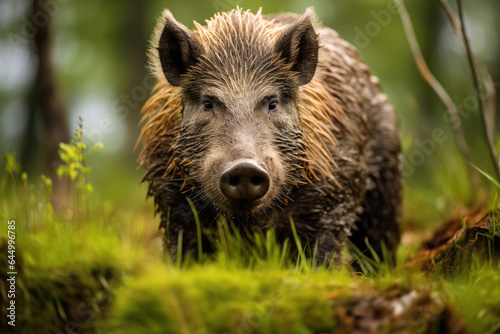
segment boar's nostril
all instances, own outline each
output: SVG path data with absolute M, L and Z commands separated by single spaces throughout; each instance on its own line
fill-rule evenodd
M 240 199 L 255 200 L 261 198 L 267 193 L 270 184 L 270 180 L 267 172 L 253 161 L 245 159 L 234 163 L 222 173 L 220 180 L 220 188 L 225 196 L 231 199 Z
M 229 178 L 229 184 L 232 186 L 237 186 L 240 181 L 238 176 L 234 176 Z
M 255 177 L 253 177 L 250 179 L 251 183 L 255 186 L 259 186 L 262 182 L 261 178 L 259 177 L 253 176 Z

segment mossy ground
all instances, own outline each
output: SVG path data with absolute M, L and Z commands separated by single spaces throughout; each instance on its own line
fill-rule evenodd
M 500 265 L 498 261 L 498 219 L 494 212 L 487 215 L 484 209 L 451 221 L 433 236 L 419 237 L 421 230 L 406 233 L 395 265 L 384 260 L 372 261 L 361 258 L 365 272 L 355 272 L 350 264 L 357 256 L 344 254 L 345 263 L 316 268 L 309 259 L 289 255 L 288 248 L 277 244 L 272 233 L 254 236 L 254 247 L 249 247 L 237 236 L 232 235 L 226 222 L 221 221 L 221 235 L 218 242 L 218 252 L 197 262 L 197 253 L 183 261 L 171 261 L 162 251 L 161 238 L 151 212 L 140 207 L 114 207 L 108 203 L 91 205 L 83 220 L 78 218 L 79 212 L 68 208 L 61 214 L 52 213 L 44 183 L 33 186 L 20 176 L 16 187 L 5 186 L 12 181 L 3 179 L 3 189 L 8 195 L 2 205 L 2 221 L 16 218 L 16 264 L 18 273 L 16 284 L 16 333 L 353 333 L 468 333 L 500 333 Z M 5 298 L 7 263 L 5 257 L 0 259 L 2 299 L 2 314 L 6 310 Z M 7 253 L 7 229 L 0 230 L 0 247 L 3 255 Z M 2 333 L 13 331 L 2 319 Z

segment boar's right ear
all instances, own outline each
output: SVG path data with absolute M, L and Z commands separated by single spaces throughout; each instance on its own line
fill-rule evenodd
M 177 21 L 169 10 L 165 10 L 159 19 L 154 31 L 149 52 L 149 63 L 159 80 L 164 76 L 169 83 L 174 86 L 180 86 L 182 83 L 182 75 L 186 73 L 189 67 L 195 63 L 199 53 L 200 47 L 191 30 L 186 27 Z
M 313 9 L 310 6 L 303 15 L 295 22 L 289 25 L 279 37 L 276 44 L 276 50 L 286 62 L 292 65 L 291 69 L 299 73 L 298 81 L 299 85 L 303 85 L 309 83 L 313 77 L 318 63 L 318 48 L 319 50 L 318 38 L 313 27 L 313 23 L 316 19 Z

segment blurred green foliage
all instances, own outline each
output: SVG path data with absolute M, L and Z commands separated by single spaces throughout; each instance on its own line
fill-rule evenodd
M 52 17 L 53 59 L 58 83 L 70 116 L 70 129 L 76 125 L 78 117 L 82 117 L 86 125 L 85 142 L 90 145 L 103 141 L 108 151 L 93 162 L 97 172 L 93 176 L 98 198 L 125 201 L 133 198 L 142 201 L 146 189 L 136 189 L 142 173 L 134 170 L 136 165 L 133 147 L 138 134 L 139 111 L 153 83 L 147 78 L 146 53 L 149 36 L 162 9 L 169 8 L 178 20 L 193 28 L 193 19 L 202 23 L 214 13 L 239 6 L 255 11 L 262 6 L 264 14 L 288 11 L 302 13 L 306 7 L 313 6 L 323 24 L 333 28 L 357 47 L 395 106 L 401 122 L 401 135 L 405 153 L 406 186 L 406 214 L 411 226 L 416 227 L 434 222 L 460 207 L 473 201 L 463 162 L 455 146 L 449 123 L 444 121 L 445 109 L 419 75 L 408 46 L 399 17 L 393 10 L 391 0 L 324 0 L 298 1 L 292 0 L 262 1 L 248 0 L 124 1 L 112 0 L 108 1 L 90 0 L 83 2 L 53 0 L 54 5 L 45 11 Z M 11 150 L 19 154 L 26 170 L 31 174 L 44 173 L 44 126 L 38 118 L 27 134 L 27 119 L 32 103 L 34 74 L 37 64 L 33 54 L 30 0 L 4 0 L 0 5 L 0 57 L 2 64 L 0 71 L 0 156 Z M 459 106 L 467 104 L 467 98 L 474 94 L 462 46 L 453 31 L 438 1 L 407 1 L 407 7 L 412 17 L 422 50 L 432 69 Z M 477 7 L 471 0 L 464 3 L 474 52 L 483 59 L 491 70 L 494 81 L 500 81 L 498 34 L 500 24 L 495 15 L 500 9 L 500 2 L 493 0 L 485 0 Z M 476 110 L 472 108 L 462 116 L 467 138 L 473 151 L 476 165 L 485 171 L 490 172 Z M 425 146 L 436 128 L 445 132 L 445 142 Z
M 311 270 L 311 263 L 303 259 L 294 263 L 284 260 L 284 250 L 272 242 L 272 233 L 256 237 L 257 248 L 248 248 L 237 237 L 218 239 L 216 256 L 203 263 L 163 261 L 161 242 L 151 202 L 145 202 L 146 187 L 138 188 L 143 171 L 137 171 L 133 147 L 138 134 L 139 111 L 152 84 L 147 75 L 145 55 L 149 36 L 162 9 L 169 8 L 178 20 L 193 28 L 192 20 L 202 22 L 216 12 L 240 6 L 255 11 L 261 6 L 265 14 L 287 11 L 301 12 L 313 5 L 323 24 L 333 28 L 357 47 L 395 106 L 400 118 L 405 168 L 405 229 L 419 231 L 473 203 L 478 194 L 472 193 L 463 162 L 454 143 L 444 108 L 420 77 L 410 53 L 398 15 L 391 13 L 390 0 L 366 0 L 256 1 L 244 0 L 126 1 L 81 1 L 53 0 L 55 5 L 47 9 L 53 20 L 53 60 L 58 84 L 70 117 L 70 128 L 75 128 L 79 116 L 84 119 L 85 131 L 75 143 L 62 145 L 70 175 L 72 163 L 82 163 L 82 149 L 103 142 L 107 149 L 92 158 L 84 183 L 94 185 L 85 222 L 72 219 L 73 202 L 63 214 L 53 214 L 50 199 L 53 182 L 45 176 L 44 125 L 37 117 L 29 127 L 28 117 L 33 108 L 33 82 L 37 63 L 33 51 L 30 0 L 1 0 L 0 12 L 0 156 L 6 157 L 5 168 L 0 168 L 0 219 L 19 218 L 17 241 L 20 295 L 19 322 L 24 326 L 20 332 L 33 333 L 33 327 L 45 332 L 61 325 L 46 320 L 66 321 L 75 314 L 64 314 L 68 310 L 81 310 L 79 325 L 88 325 L 96 320 L 101 332 L 121 332 L 124 323 L 130 332 L 164 332 L 168 325 L 175 330 L 230 331 L 255 314 L 261 317 L 257 328 L 263 332 L 286 332 L 292 328 L 303 333 L 335 329 L 332 300 L 338 298 L 348 306 L 351 300 L 396 286 L 407 291 L 416 287 L 431 293 L 464 312 L 467 323 L 478 332 L 496 332 L 499 328 L 500 277 L 498 263 L 475 262 L 465 271 L 450 277 L 422 277 L 422 272 L 409 270 L 403 265 L 418 247 L 419 239 L 400 249 L 397 269 L 383 263 L 370 264 L 375 267 L 368 277 L 354 275 L 341 268 L 330 271 L 323 268 Z M 474 94 L 463 50 L 437 1 L 406 0 L 425 57 L 431 68 L 457 103 L 476 165 L 486 172 L 490 172 L 476 110 L 468 103 Z M 486 62 L 497 85 L 500 80 L 500 52 L 498 41 L 500 1 L 483 0 L 480 6 L 470 0 L 465 2 L 469 32 L 475 53 Z M 0 232 L 0 249 L 4 249 L 5 233 Z

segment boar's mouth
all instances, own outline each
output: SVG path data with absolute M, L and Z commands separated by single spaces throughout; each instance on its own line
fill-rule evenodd
M 255 214 L 260 211 L 259 209 L 262 205 L 262 201 L 242 200 L 238 200 L 240 201 L 233 201 L 233 202 L 229 204 L 229 210 L 228 214 L 233 217 L 238 218 L 245 217 L 249 215 Z

